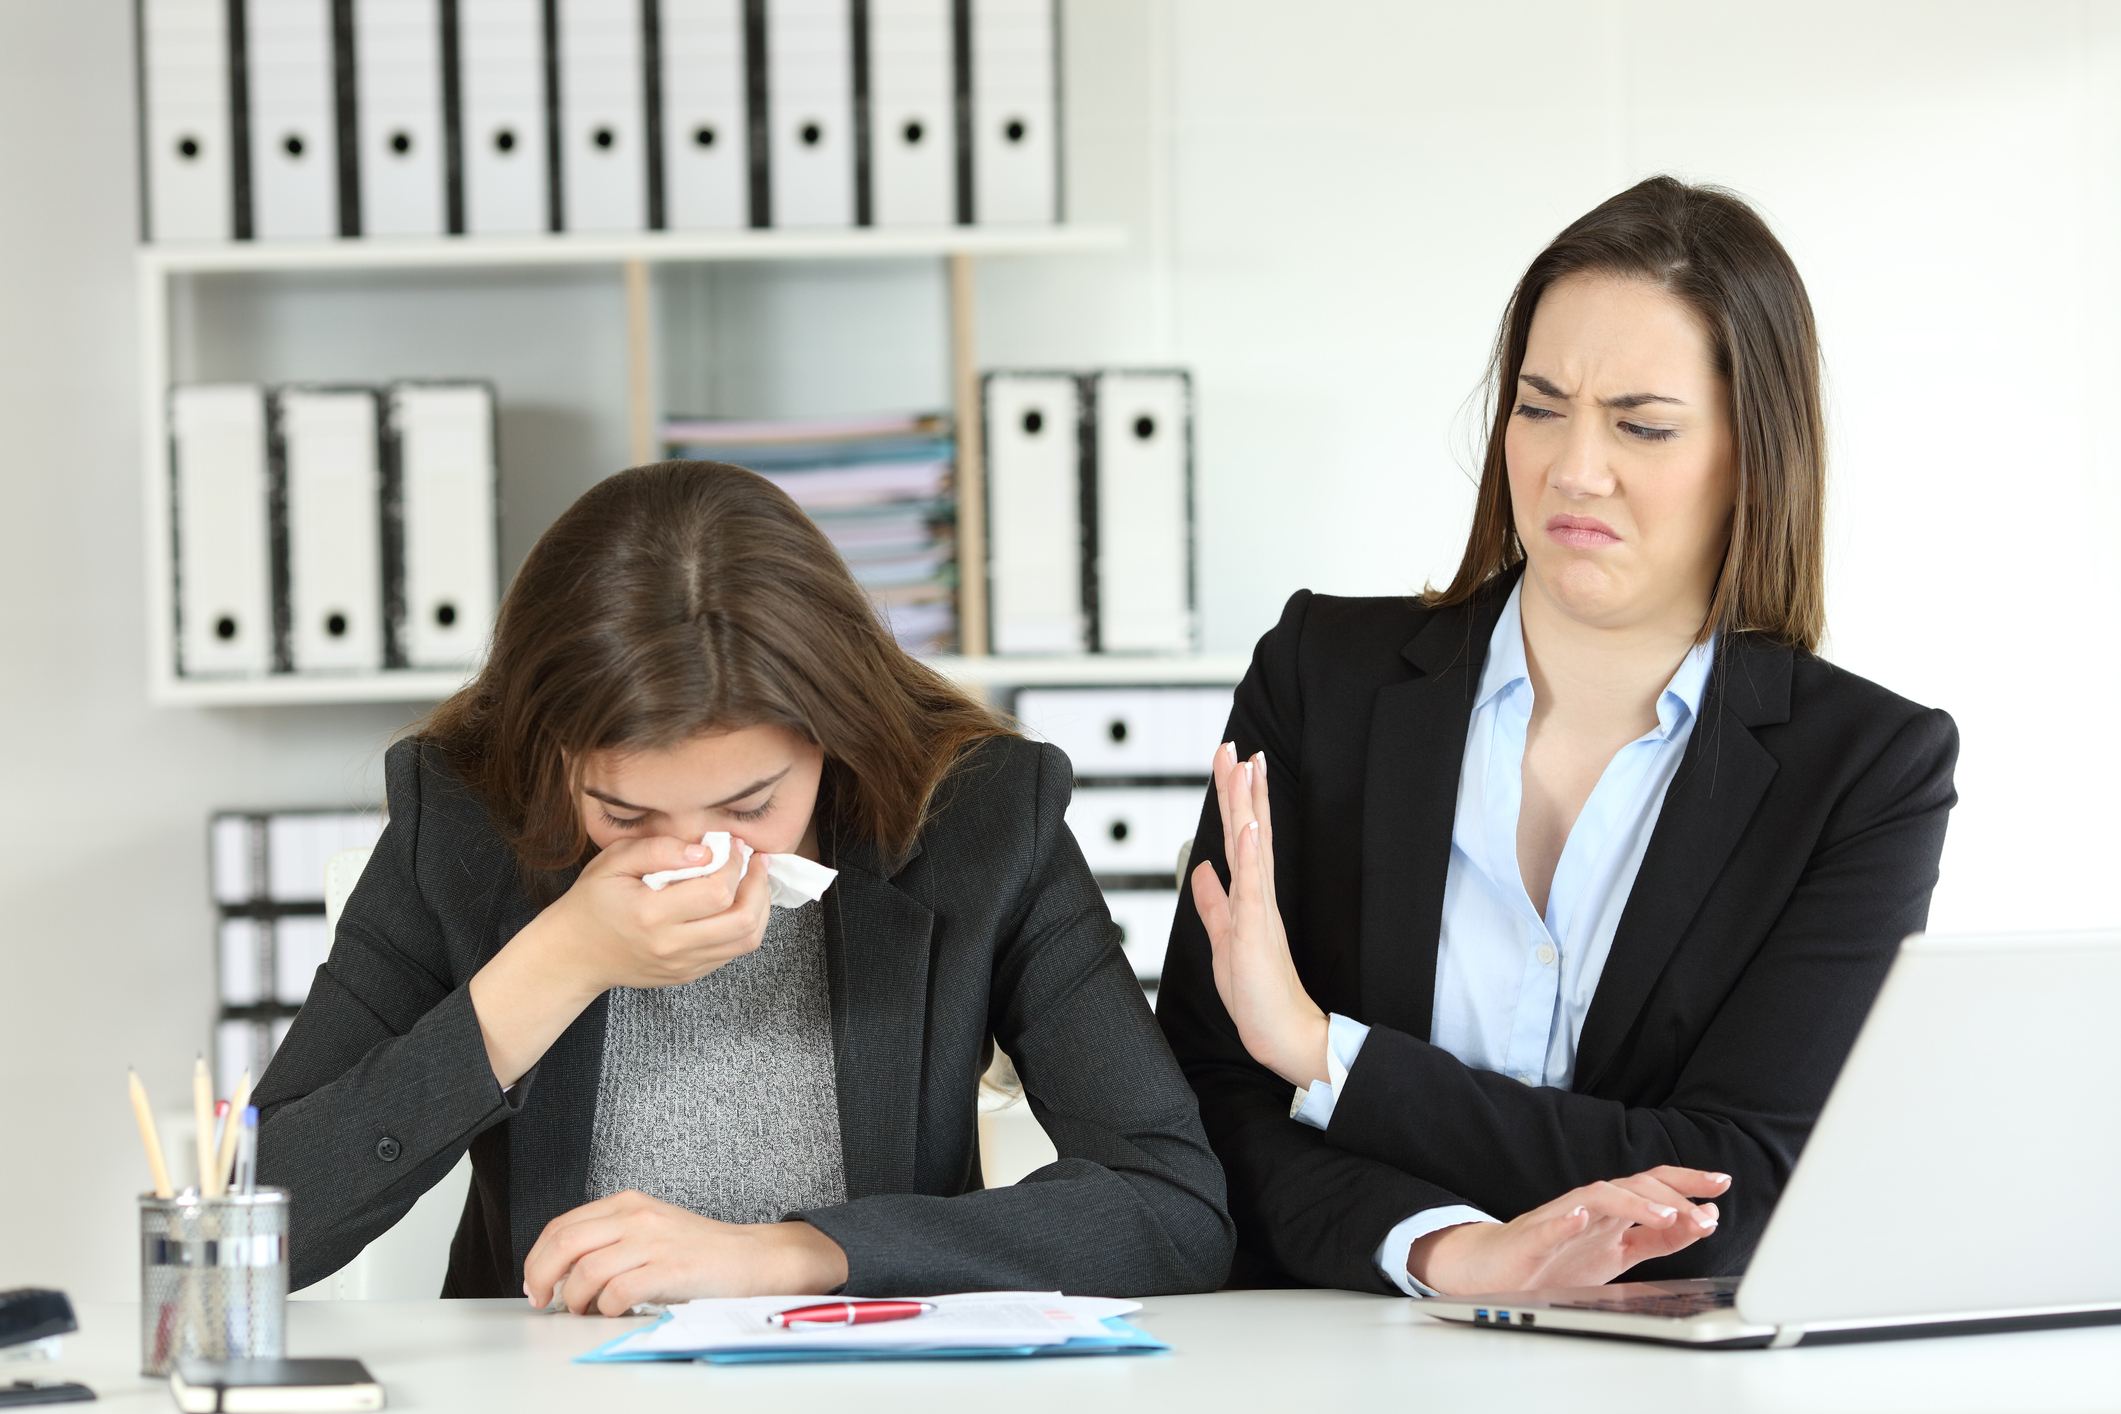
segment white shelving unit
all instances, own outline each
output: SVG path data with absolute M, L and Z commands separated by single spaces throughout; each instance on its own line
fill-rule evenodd
M 171 494 L 166 430 L 176 284 L 188 276 L 237 272 L 463 269 L 614 265 L 623 268 L 628 337 L 627 420 L 633 461 L 651 461 L 658 453 L 650 268 L 657 264 L 895 258 L 944 260 L 949 274 L 952 394 L 958 437 L 960 631 L 967 644 L 986 640 L 984 505 L 973 263 L 978 257 L 1058 255 L 1118 249 L 1127 237 L 1117 226 L 1064 225 L 1051 227 L 957 227 L 929 230 L 760 230 L 462 239 L 385 239 L 143 246 L 136 255 L 141 382 L 140 427 L 145 542 L 148 696 L 159 706 L 235 706 L 440 701 L 465 682 L 465 673 L 403 670 L 356 676 L 281 674 L 246 679 L 185 678 L 175 672 Z M 1236 682 L 1246 665 L 1241 655 L 1010 658 L 970 654 L 936 661 L 953 678 L 989 691 L 1025 685 L 1176 684 Z

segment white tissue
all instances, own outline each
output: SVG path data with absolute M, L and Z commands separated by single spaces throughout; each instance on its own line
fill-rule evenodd
M 795 908 L 816 900 L 830 887 L 838 872 L 795 854 L 768 855 L 767 869 L 770 904 L 785 908 Z M 660 891 L 671 883 L 712 875 L 727 863 L 731 852 L 732 836 L 726 832 L 708 832 L 701 841 L 711 854 L 708 861 L 701 865 L 683 869 L 658 872 L 643 876 L 642 882 L 653 891 Z M 747 870 L 752 851 L 749 846 L 736 841 L 739 857 L 739 879 Z

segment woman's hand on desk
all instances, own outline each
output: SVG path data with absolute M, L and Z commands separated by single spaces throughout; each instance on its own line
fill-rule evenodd
M 1295 1086 L 1326 1080 L 1329 1017 L 1311 999 L 1294 967 L 1275 893 L 1271 815 L 1264 753 L 1240 763 L 1230 742 L 1215 753 L 1213 771 L 1232 886 L 1226 895 L 1211 863 L 1203 862 L 1190 875 L 1194 900 L 1210 940 L 1216 988 L 1250 1056 Z
M 1409 1253 L 1408 1273 L 1428 1287 L 1449 1296 L 1605 1284 L 1639 1263 L 1675 1252 L 1713 1233 L 1719 1217 L 1715 1203 L 1691 1201 L 1719 1196 L 1729 1188 L 1729 1176 L 1663 1165 L 1632 1177 L 1580 1187 L 1505 1224 L 1475 1223 L 1446 1228 L 1418 1240 Z
M 564 1299 L 570 1312 L 619 1316 L 641 1302 L 669 1303 L 705 1297 L 828 1293 L 844 1284 L 848 1276 L 845 1252 L 830 1238 L 804 1221 L 736 1225 L 715 1221 L 632 1190 L 581 1206 L 550 1221 L 525 1260 L 525 1293 L 534 1307 L 545 1308 L 564 1277 Z
M 757 855 L 739 883 L 733 863 L 712 874 L 651 891 L 640 880 L 647 873 L 697 866 L 708 854 L 702 846 L 666 836 L 617 840 L 591 860 L 569 890 L 520 931 L 472 979 L 469 992 L 496 1079 L 503 1088 L 514 1085 L 595 998 L 613 987 L 653 988 L 688 983 L 760 947 L 770 908 L 765 858 Z

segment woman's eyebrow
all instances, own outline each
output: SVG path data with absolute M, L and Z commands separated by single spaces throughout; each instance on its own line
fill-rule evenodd
M 1668 403 L 1685 407 L 1684 399 L 1653 393 L 1631 393 L 1599 399 L 1599 404 L 1604 407 L 1623 410 L 1637 408 L 1649 403 Z M 1539 375 L 1520 372 L 1520 381 L 1546 396 L 1567 401 L 1570 397 L 1551 381 Z
M 720 809 L 753 795 L 766 788 L 779 782 L 792 768 L 792 763 L 780 771 L 766 778 L 761 779 L 733 794 L 708 806 L 707 809 Z
M 595 788 L 584 786 L 584 793 L 606 804 L 622 810 L 637 811 L 652 813 L 649 808 L 633 804 Z

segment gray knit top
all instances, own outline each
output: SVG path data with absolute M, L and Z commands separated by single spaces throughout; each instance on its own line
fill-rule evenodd
M 821 906 L 814 902 L 795 910 L 773 908 L 760 948 L 687 985 L 611 990 L 585 1197 L 592 1201 L 630 1188 L 728 1223 L 774 1222 L 797 1210 L 838 1205 L 846 1200 Z

